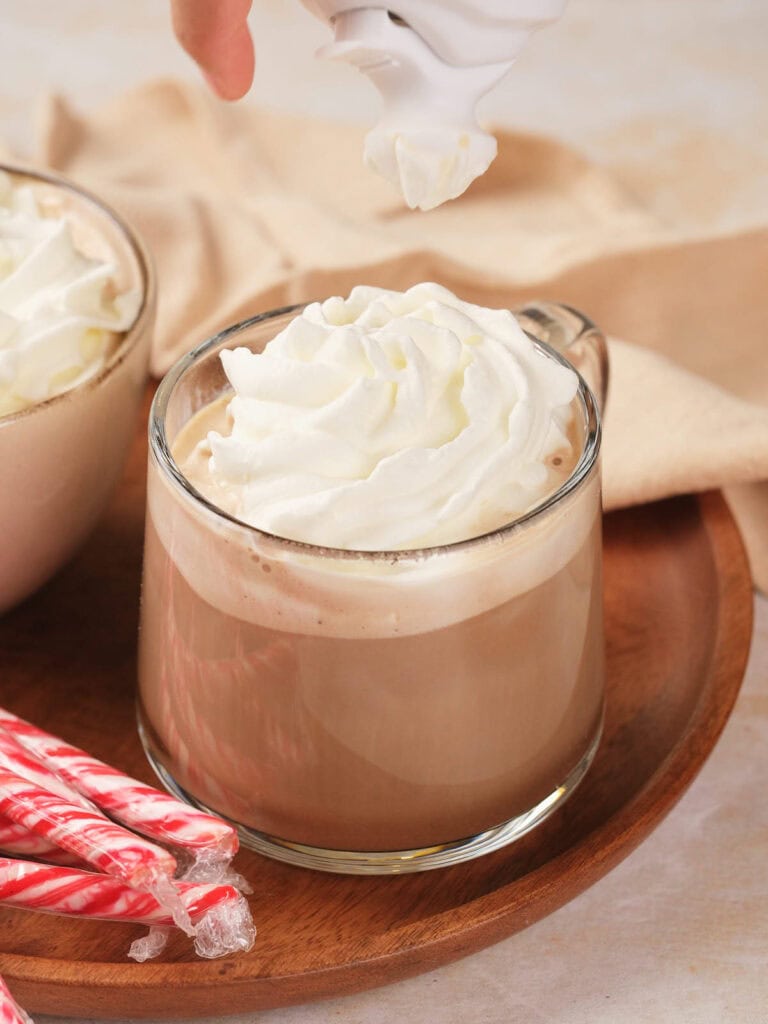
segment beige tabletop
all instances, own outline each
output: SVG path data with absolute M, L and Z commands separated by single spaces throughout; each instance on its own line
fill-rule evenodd
M 529 930 L 432 974 L 333 1002 L 229 1018 L 234 1023 L 258 1020 L 264 1024 L 423 1024 L 465 1022 L 496 1024 L 766 1024 L 768 1020 L 768 801 L 768 696 L 768 599 L 757 598 L 753 650 L 743 690 L 724 735 L 693 787 L 656 832 L 630 857 L 592 889 Z M 486 101 L 486 114 L 499 121 L 563 138 L 610 167 L 657 213 L 683 224 L 693 233 L 723 233 L 768 222 L 768 5 L 762 0 L 620 0 L 573 0 L 561 24 L 539 36 L 499 91 Z M 166 4 L 157 0 L 106 4 L 102 0 L 0 1 L 0 142 L 19 155 L 32 151 L 34 102 L 44 89 L 61 90 L 86 109 L 146 77 L 171 74 L 193 79 L 196 73 L 171 39 Z M 372 89 L 347 68 L 313 62 L 310 55 L 326 38 L 325 31 L 292 0 L 257 0 L 252 22 L 260 61 L 250 103 L 347 119 L 370 120 L 376 105 Z M 702 191 L 687 170 L 694 159 L 717 169 L 719 186 Z

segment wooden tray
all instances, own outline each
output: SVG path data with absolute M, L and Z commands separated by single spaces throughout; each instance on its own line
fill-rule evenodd
M 742 679 L 750 641 L 752 602 L 750 577 L 739 535 L 721 496 L 710 493 L 700 498 L 686 497 L 605 517 L 605 565 L 609 679 L 605 736 L 593 767 L 573 799 L 540 828 L 513 846 L 473 862 L 438 872 L 376 879 L 324 875 L 281 865 L 244 852 L 237 866 L 255 885 L 252 905 L 260 936 L 252 953 L 212 962 L 196 960 L 186 938 L 175 938 L 160 961 L 136 965 L 125 958 L 128 945 L 144 929 L 118 924 L 86 923 L 4 909 L 0 911 L 0 971 L 30 1011 L 87 1017 L 175 1018 L 241 1012 L 350 993 L 418 974 L 489 945 L 546 915 L 598 880 L 644 839 L 672 807 L 703 764 L 726 721 Z M 146 446 L 141 431 L 118 496 L 94 537 L 76 560 L 40 594 L 0 621 L 0 700 L 14 710 L 142 778 L 152 778 L 136 737 L 133 699 Z

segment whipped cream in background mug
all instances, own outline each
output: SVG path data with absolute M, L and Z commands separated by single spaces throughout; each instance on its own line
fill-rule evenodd
M 85 255 L 76 244 L 77 228 L 69 214 L 42 200 L 28 181 L 15 182 L 9 174 L 0 169 L 0 416 L 9 414 L 73 388 L 99 372 L 117 344 L 118 338 L 135 321 L 142 293 L 134 288 L 121 293 L 116 286 L 117 262 L 104 261 Z

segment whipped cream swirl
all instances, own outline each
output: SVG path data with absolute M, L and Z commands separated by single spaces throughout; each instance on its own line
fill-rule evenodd
M 115 265 L 88 258 L 77 250 L 68 216 L 51 214 L 40 209 L 33 187 L 15 183 L 9 175 L 0 170 L 0 416 L 10 414 L 76 386 L 100 371 L 114 347 L 117 335 L 131 326 L 141 302 L 137 291 L 116 295 L 113 283 L 116 271 Z
M 216 504 L 253 526 L 284 537 L 322 545 L 361 550 L 398 550 L 447 543 L 483 534 L 518 517 L 556 489 L 573 466 L 575 456 L 568 432 L 578 385 L 577 374 L 537 351 L 509 311 L 487 309 L 461 301 L 439 285 L 424 283 L 403 293 L 357 286 L 348 297 L 311 304 L 257 355 L 243 347 L 220 354 L 235 395 L 229 405 L 231 433 L 210 432 L 194 454 L 206 460 L 210 486 L 194 481 Z

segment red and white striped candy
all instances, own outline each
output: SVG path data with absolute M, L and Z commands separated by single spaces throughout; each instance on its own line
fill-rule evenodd
M 156 789 L 126 775 L 62 740 L 48 734 L 4 709 L 0 709 L 0 725 L 68 783 L 114 818 L 133 829 L 160 842 L 197 853 L 208 852 L 222 859 L 230 859 L 238 849 L 238 835 L 233 828 L 216 817 L 195 809 Z
M 59 848 L 47 840 L 30 832 L 25 827 L 18 825 L 4 816 L 0 816 L 0 851 L 27 856 L 43 857 L 55 850 L 61 852 Z
M 0 858 L 0 903 L 51 914 L 142 924 L 173 925 L 173 919 L 152 894 L 135 890 L 114 878 L 78 869 L 46 865 L 28 861 Z M 232 886 L 177 882 L 177 889 L 192 921 L 196 921 L 214 906 L 239 899 L 240 895 Z
M 114 878 L 85 871 L 5 858 L 0 858 L 0 903 L 44 913 L 140 924 L 170 926 L 174 923 L 171 915 L 151 894 L 134 890 Z M 216 956 L 252 948 L 255 933 L 246 902 L 236 889 L 227 885 L 194 884 L 177 882 L 176 886 L 181 901 L 192 922 L 198 950 L 204 956 Z
M 96 811 L 96 807 L 74 787 L 67 782 L 32 751 L 25 746 L 8 731 L 0 726 L 0 768 L 8 769 L 43 788 L 62 797 L 72 803 L 78 804 L 92 811 Z
M 19 1006 L 10 992 L 4 979 L 0 976 L 0 1024 L 33 1024 L 32 1018 Z
M 0 814 L 0 854 L 11 854 L 19 856 L 33 857 L 56 864 L 82 867 L 83 863 L 81 859 L 63 849 L 46 839 L 33 833 Z
M 26 778 L 83 806 L 96 810 L 94 806 L 72 787 L 65 782 L 8 732 L 0 728 L 0 765 L 9 768 Z M 0 850 L 9 853 L 48 859 L 56 863 L 75 864 L 81 865 L 81 861 L 48 840 L 33 833 L 5 817 L 0 815 Z
M 65 800 L 5 768 L 0 768 L 0 812 L 18 824 L 58 845 L 94 867 L 139 889 L 151 890 L 164 880 L 172 879 L 176 868 L 176 861 L 169 852 L 129 832 L 99 814 Z
M 74 788 L 69 785 L 10 733 L 0 727 L 0 766 L 5 767 L 48 790 L 96 812 L 96 807 Z M 82 861 L 53 843 L 5 817 L 0 815 L 0 851 L 45 859 L 54 863 L 82 866 Z

